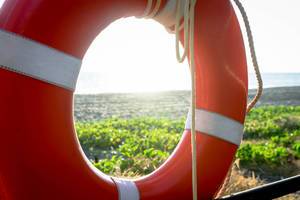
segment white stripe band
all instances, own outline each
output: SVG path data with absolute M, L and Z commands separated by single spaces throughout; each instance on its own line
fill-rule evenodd
M 177 0 L 168 0 L 168 1 L 165 6 L 157 15 L 152 18 L 157 21 L 163 25 L 168 28 L 176 24 L 176 16 L 177 4 Z M 180 0 L 179 2 L 181 5 L 180 15 L 183 16 L 184 14 L 185 4 L 188 2 Z
M 0 30 L 0 68 L 3 68 L 25 75 L 62 87 L 72 90 L 76 89 L 75 88 L 81 64 L 81 60 L 52 48 L 42 44 L 15 34 Z
M 198 109 L 196 109 L 195 118 L 196 116 L 196 122 L 195 126 L 196 130 L 197 131 L 216 137 L 234 144 L 239 145 L 240 145 L 243 136 L 243 132 L 244 126 L 239 122 L 222 115 L 204 110 Z M 185 128 L 187 129 L 191 129 L 191 111 L 189 111 L 187 119 Z
M 118 189 L 119 195 L 119 200 L 139 200 L 140 198 L 138 189 L 136 185 L 133 181 L 127 180 L 122 179 L 112 178 L 116 184 Z

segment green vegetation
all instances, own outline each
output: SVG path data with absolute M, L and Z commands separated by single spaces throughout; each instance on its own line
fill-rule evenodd
M 76 127 L 80 142 L 87 156 L 92 159 L 96 167 L 102 171 L 111 174 L 119 171 L 123 174 L 130 169 L 131 173 L 138 174 L 145 174 L 149 173 L 158 167 L 171 153 L 179 141 L 184 125 L 183 119 L 178 121 L 162 119 L 143 118 L 126 120 L 126 119 L 111 118 L 100 122 L 84 123 L 77 123 Z
M 147 118 L 128 119 L 112 118 L 97 122 L 77 122 L 76 127 L 80 142 L 86 154 L 92 161 L 97 168 L 106 173 L 115 175 L 118 174 L 132 176 L 147 174 L 156 169 L 170 154 L 177 144 L 183 131 L 184 123 L 184 119 L 177 120 L 169 119 L 157 119 Z M 253 168 L 264 165 L 273 168 L 289 165 L 293 165 L 296 161 L 300 159 L 300 106 L 295 107 L 289 106 L 271 106 L 253 109 L 247 118 L 245 125 L 245 132 L 244 141 L 237 153 L 237 158 L 240 162 L 241 166 L 245 168 Z
M 252 110 L 247 119 L 245 125 L 245 142 L 240 148 L 237 154 L 237 158 L 239 158 L 242 164 L 246 166 L 266 165 L 272 168 L 292 163 L 299 158 L 300 124 L 300 107 L 274 106 L 270 107 L 263 107 Z

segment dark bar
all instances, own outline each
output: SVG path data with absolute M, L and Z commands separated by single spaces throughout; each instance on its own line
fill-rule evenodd
M 300 175 L 298 175 L 293 177 L 285 179 L 272 183 L 261 186 L 255 188 L 240 192 L 220 198 L 220 200 L 269 200 L 287 195 L 287 194 L 294 193 L 300 190 Z

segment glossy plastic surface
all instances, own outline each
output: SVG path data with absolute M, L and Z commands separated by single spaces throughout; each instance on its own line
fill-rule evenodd
M 100 199 L 118 199 L 117 189 L 113 181 L 108 177 L 91 167 L 82 152 L 73 126 L 73 92 L 12 72 L 0 69 L 0 89 L 1 93 L 0 104 L 0 200 L 21 200 Z M 229 1 L 211 0 L 198 0 L 196 11 L 196 28 L 195 32 L 197 76 L 197 107 L 220 113 L 243 123 L 245 114 L 247 91 L 247 74 L 244 48 L 241 34 L 235 14 Z M 119 17 L 138 15 L 142 14 L 146 6 L 146 0 L 13 0 L 6 0 L 0 12 L 0 28 L 37 41 L 82 59 L 93 39 L 107 26 Z M 191 170 L 190 133 L 186 130 L 181 141 L 173 154 L 164 165 L 152 174 L 136 181 L 142 200 L 155 199 L 191 199 Z M 236 146 L 212 137 L 198 133 L 199 192 L 201 199 L 211 199 L 220 186 L 227 172 L 236 150 Z

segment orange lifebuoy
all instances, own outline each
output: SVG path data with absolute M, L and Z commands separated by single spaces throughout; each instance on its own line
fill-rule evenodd
M 190 116 L 181 140 L 174 152 L 162 166 L 148 176 L 133 180 L 124 180 L 110 177 L 96 170 L 89 164 L 80 147 L 73 125 L 73 94 L 82 59 L 92 41 L 105 27 L 118 18 L 130 16 L 138 16 L 142 14 L 147 4 L 147 0 L 71 0 L 6 0 L 0 12 L 0 92 L 0 200 L 67 199 L 86 199 L 157 200 L 192 199 L 191 174 Z M 223 182 L 241 140 L 245 115 L 247 95 L 247 73 L 245 53 L 240 28 L 230 1 L 210 0 L 198 0 L 196 5 L 195 24 L 196 100 L 196 113 L 198 180 L 199 199 L 212 199 Z M 170 12 L 170 7 L 176 0 L 163 0 L 158 13 Z

